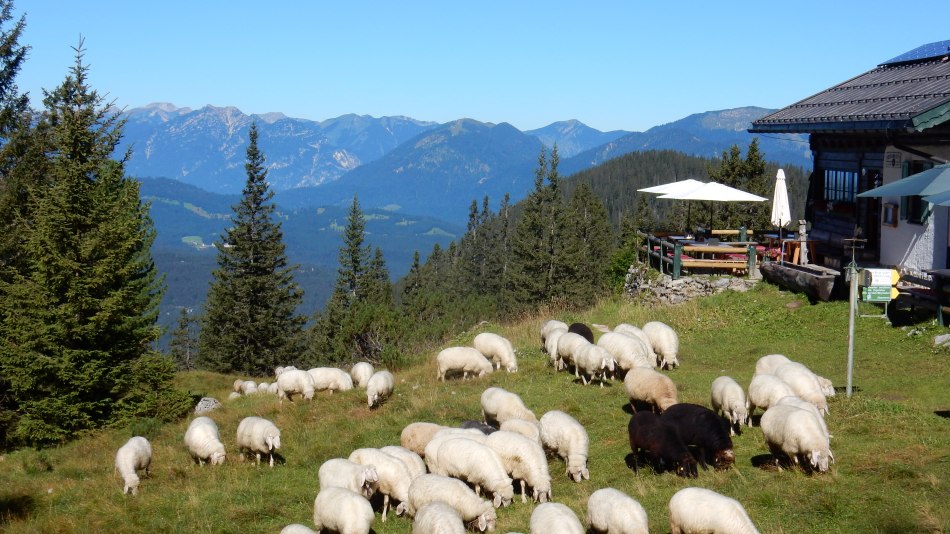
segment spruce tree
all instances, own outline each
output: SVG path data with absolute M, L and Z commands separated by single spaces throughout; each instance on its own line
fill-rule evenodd
M 198 351 L 196 324 L 195 318 L 191 315 L 186 307 L 181 307 L 177 324 L 175 328 L 171 333 L 171 339 L 169 345 L 169 354 L 179 370 L 192 370 L 196 368 L 196 358 Z
M 607 212 L 600 200 L 595 197 L 587 183 L 582 183 L 573 193 L 569 202 L 558 263 L 559 275 L 556 285 L 567 299 L 576 304 L 590 303 L 603 292 L 607 285 L 607 276 L 613 237 Z
M 156 322 L 163 286 L 149 252 L 155 233 L 146 205 L 140 203 L 138 183 L 124 175 L 124 162 L 111 159 L 120 138 L 123 121 L 88 84 L 88 68 L 83 62 L 84 51 L 80 41 L 74 64 L 62 85 L 44 95 L 44 111 L 37 126 L 48 159 L 43 170 L 49 174 L 27 190 L 29 224 L 20 224 L 17 268 L 7 272 L 0 286 L 0 373 L 7 378 L 18 409 L 14 438 L 23 443 L 44 444 L 60 442 L 87 430 L 141 416 L 174 418 L 187 408 L 188 399 L 170 389 L 173 362 L 149 349 L 160 334 Z
M 214 271 L 202 321 L 199 343 L 199 360 L 203 368 L 224 372 L 262 375 L 271 371 L 275 366 L 289 363 L 299 355 L 305 318 L 295 313 L 302 299 L 302 291 L 293 279 L 297 266 L 288 263 L 280 222 L 275 221 L 273 196 L 266 179 L 265 155 L 258 149 L 258 133 L 256 124 L 252 124 L 249 130 L 246 169 L 247 179 L 240 202 L 233 207 L 232 227 L 228 229 L 220 242 L 216 243 L 218 268 Z

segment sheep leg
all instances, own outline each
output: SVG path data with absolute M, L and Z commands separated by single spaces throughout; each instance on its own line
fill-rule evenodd
M 481 488 L 479 484 L 476 484 L 475 487 L 475 491 L 476 495 L 480 497 L 481 495 Z
M 261 459 L 261 455 L 259 452 L 257 453 L 256 454 L 256 464 L 259 468 L 260 461 Z
M 269 457 L 270 455 L 269 466 L 271 469 L 274 465 L 274 459 L 273 452 L 270 452 Z
M 526 495 L 526 484 L 524 480 L 521 480 L 520 483 L 521 488 L 522 502 L 525 503 L 527 502 Z
M 382 515 L 382 519 L 381 517 L 382 522 L 386 522 L 387 512 L 388 507 L 389 503 L 389 498 L 390 498 L 388 494 L 384 494 L 383 502 Z

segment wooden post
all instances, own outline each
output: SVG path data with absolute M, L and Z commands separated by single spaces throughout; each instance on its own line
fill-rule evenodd
M 739 229 L 739 237 L 738 241 L 743 242 L 748 240 L 747 230 L 745 226 L 740 226 Z
M 673 249 L 673 262 L 672 277 L 674 280 L 679 278 L 681 274 L 681 263 L 682 245 L 679 243 L 675 243 Z
M 751 277 L 754 268 L 756 263 L 756 254 L 754 246 L 750 245 L 747 245 L 747 254 L 748 258 L 747 263 L 747 277 Z

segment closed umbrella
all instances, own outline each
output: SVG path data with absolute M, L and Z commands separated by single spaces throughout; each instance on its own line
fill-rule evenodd
M 950 164 L 941 164 L 905 178 L 864 192 L 857 195 L 859 197 L 910 196 L 928 196 L 946 192 L 950 192 Z
M 786 225 L 791 221 L 791 217 L 787 189 L 784 171 L 781 168 L 777 171 L 770 222 L 779 228 L 779 241 L 781 244 L 782 234 L 782 227 Z

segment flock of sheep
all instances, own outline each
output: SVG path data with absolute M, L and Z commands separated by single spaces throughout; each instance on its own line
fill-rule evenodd
M 583 424 L 569 414 L 555 409 L 537 418 L 516 393 L 490 386 L 481 394 L 481 419 L 450 426 L 429 422 L 412 422 L 402 429 L 398 443 L 357 449 L 345 457 L 327 459 L 318 470 L 320 489 L 314 502 L 313 521 L 317 530 L 351 534 L 369 533 L 376 517 L 371 500 L 378 493 L 382 499 L 381 521 L 386 521 L 391 501 L 394 514 L 413 518 L 414 534 L 493 531 L 497 518 L 496 509 L 511 505 L 518 490 L 523 504 L 530 498 L 537 504 L 530 517 L 530 533 L 570 532 L 647 533 L 647 513 L 635 499 L 614 488 L 601 488 L 589 495 L 585 528 L 572 509 L 553 501 L 549 458 L 560 457 L 567 478 L 579 483 L 590 478 L 587 462 L 589 439 Z M 736 462 L 730 437 L 749 424 L 756 408 L 765 409 L 760 426 L 777 465 L 784 456 L 808 471 L 827 471 L 833 458 L 823 417 L 827 412 L 826 396 L 835 394 L 830 382 L 782 355 L 768 355 L 759 360 L 747 392 L 733 379 L 724 375 L 711 382 L 711 408 L 677 401 L 677 385 L 662 371 L 678 366 L 679 341 L 674 329 L 660 322 L 647 323 L 642 329 L 625 323 L 612 329 L 594 325 L 602 333 L 597 340 L 589 326 L 551 320 L 541 326 L 541 344 L 556 371 L 571 369 L 582 384 L 621 378 L 634 413 L 627 427 L 631 450 L 626 463 L 636 471 L 646 462 L 658 473 L 669 471 L 685 477 L 698 476 L 697 465 L 728 469 Z M 273 391 L 280 399 L 311 398 L 316 390 L 342 390 L 366 386 L 368 404 L 371 409 L 393 392 L 393 375 L 361 362 L 348 372 L 331 368 L 310 369 L 278 368 L 274 384 L 235 381 L 236 395 Z M 706 489 L 687 486 L 668 501 L 671 532 L 758 532 L 739 501 Z M 478 377 L 502 368 L 515 373 L 519 367 L 512 343 L 495 333 L 477 335 L 471 347 L 448 347 L 435 357 L 438 381 L 453 375 Z M 185 435 L 185 443 L 196 462 L 223 463 L 226 454 L 215 424 L 209 416 L 195 417 Z M 238 426 L 237 443 L 241 452 L 271 456 L 280 446 L 280 431 L 269 420 L 248 416 Z M 116 467 L 125 480 L 125 492 L 136 494 L 138 484 L 137 470 L 148 470 L 152 452 L 146 438 L 134 437 L 116 454 Z M 315 532 L 305 525 L 295 524 L 284 527 L 283 534 Z

